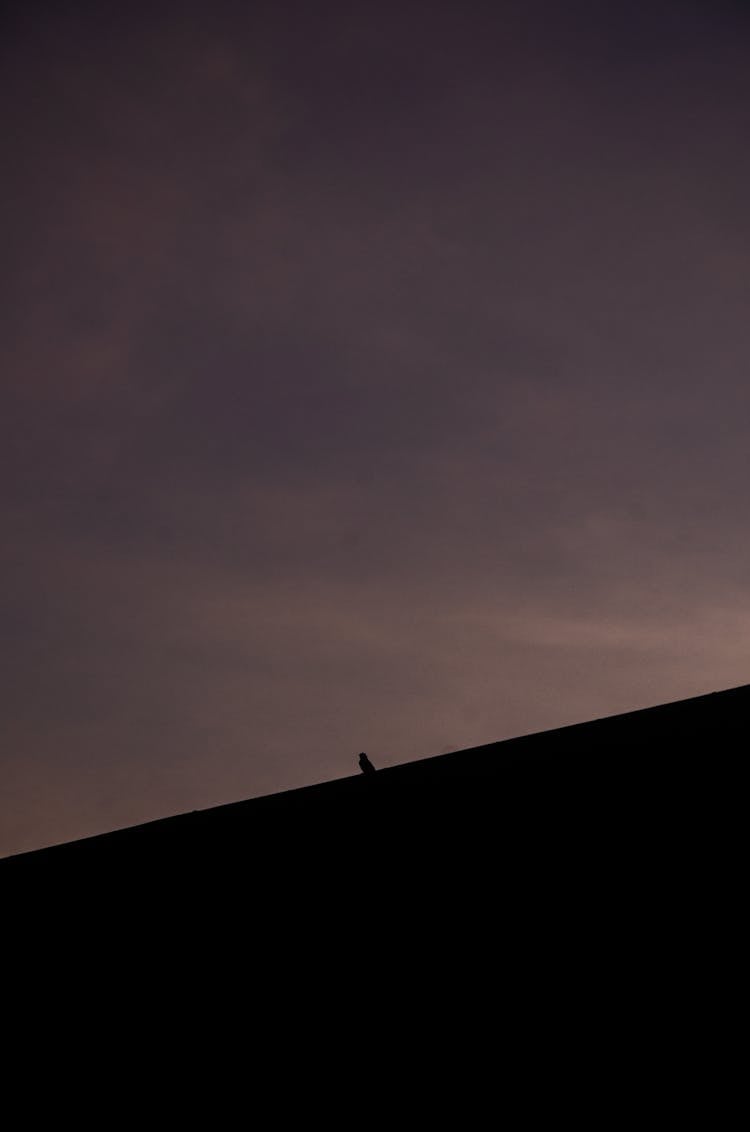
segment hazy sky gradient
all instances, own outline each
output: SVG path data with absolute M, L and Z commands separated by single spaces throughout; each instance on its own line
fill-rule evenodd
M 700 2 L 337 3 L 130 3 L 25 3 L 7 4 L 0 36 L 0 114 L 5 141 L 0 422 L 3 537 L 0 852 L 9 853 L 178 812 L 353 773 L 362 748 L 379 766 L 750 681 L 749 375 L 750 23 L 744 3 Z

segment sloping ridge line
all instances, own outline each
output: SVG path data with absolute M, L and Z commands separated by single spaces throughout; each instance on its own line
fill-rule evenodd
M 188 823 L 239 817 L 244 811 L 249 818 L 271 808 L 277 812 L 298 803 L 332 800 L 335 793 L 362 797 L 377 781 L 379 788 L 388 791 L 428 786 L 429 780 L 475 780 L 500 775 L 511 768 L 586 751 L 590 754 L 602 740 L 614 747 L 624 748 L 636 737 L 652 742 L 674 733 L 683 734 L 694 727 L 701 728 L 721 721 L 731 727 L 733 709 L 742 708 L 744 701 L 750 713 L 750 688 L 749 684 L 573 724 L 423 758 L 377 770 L 376 775 L 354 775 L 175 815 L 11 856 L 6 861 L 18 860 L 67 848 L 96 846 L 132 835 L 177 832 Z

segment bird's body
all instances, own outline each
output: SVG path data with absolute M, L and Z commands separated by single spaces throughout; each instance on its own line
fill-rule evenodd
M 376 768 L 373 765 L 366 754 L 362 751 L 359 755 L 359 764 L 360 768 L 363 773 L 374 773 Z

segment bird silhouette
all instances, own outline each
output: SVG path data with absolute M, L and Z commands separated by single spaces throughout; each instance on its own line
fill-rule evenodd
M 360 768 L 363 773 L 374 773 L 376 768 L 373 765 L 366 754 L 362 751 L 359 755 L 359 764 Z

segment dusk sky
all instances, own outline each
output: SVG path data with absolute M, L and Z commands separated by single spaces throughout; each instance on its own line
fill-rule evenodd
M 0 853 L 8 854 L 181 812 L 356 773 L 360 749 L 377 767 L 750 682 L 750 337 L 750 17 L 746 3 L 722 0 L 263 2 L 22 2 L 5 3 L 0 28 L 3 157 L 0 484 L 3 508 Z

